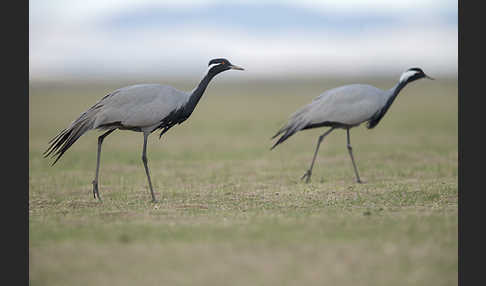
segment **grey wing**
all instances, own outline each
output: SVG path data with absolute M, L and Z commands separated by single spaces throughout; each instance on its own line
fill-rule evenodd
M 358 125 L 370 119 L 384 104 L 386 99 L 385 95 L 385 91 L 369 85 L 354 84 L 340 87 L 326 91 L 314 100 L 309 106 L 309 110 L 306 114 L 305 117 L 309 124 L 317 124 L 325 122 L 333 122 L 353 126 Z
M 127 128 L 134 128 L 147 129 L 154 128 L 166 117 L 173 111 L 179 109 L 188 99 L 189 95 L 172 87 L 155 84 L 145 84 L 126 87 L 113 92 L 113 94 L 102 99 L 97 105 L 101 106 L 94 124 L 94 128 L 98 128 L 104 125 L 119 124 Z

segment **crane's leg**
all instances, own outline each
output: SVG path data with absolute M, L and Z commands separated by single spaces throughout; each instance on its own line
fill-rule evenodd
M 157 201 L 154 194 L 150 176 L 149 169 L 147 163 L 146 148 L 147 144 L 147 140 L 148 136 L 150 133 L 146 132 L 144 132 L 144 141 L 143 148 L 142 159 L 145 169 L 152 197 L 152 202 L 157 202 Z
M 350 143 L 350 137 L 349 128 L 347 128 L 347 148 L 352 162 L 353 166 L 357 181 L 357 183 L 362 183 L 359 176 L 357 166 L 356 166 L 352 151 L 352 147 Z
M 93 192 L 94 198 L 98 197 L 99 201 L 102 201 L 100 195 L 99 196 L 98 184 L 98 180 L 99 168 L 100 162 L 101 148 L 104 138 L 117 129 L 111 129 L 98 137 L 98 141 L 97 158 L 96 172 L 95 177 L 92 183 L 93 185 Z
M 333 129 L 334 131 L 334 127 L 333 127 L 330 129 L 320 136 L 319 135 L 318 141 L 314 154 L 310 167 L 306 172 L 301 178 L 302 181 L 305 177 L 306 179 L 306 183 L 308 183 L 310 182 L 310 178 L 312 174 L 313 164 L 314 166 L 315 161 L 320 145 L 326 135 L 327 136 Z

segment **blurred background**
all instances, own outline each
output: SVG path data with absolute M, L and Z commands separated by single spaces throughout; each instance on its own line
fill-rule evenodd
M 420 0 L 398 1 L 374 0 L 365 1 L 353 0 L 302 1 L 298 0 L 277 1 L 157 0 L 121 1 L 97 0 L 71 1 L 51 0 L 31 1 L 29 9 L 29 59 L 30 77 L 31 81 L 123 79 L 139 80 L 152 78 L 162 80 L 199 78 L 206 72 L 208 60 L 224 56 L 234 63 L 245 67 L 248 71 L 241 74 L 229 73 L 224 76 L 229 80 L 236 78 L 259 79 L 294 77 L 338 77 L 345 76 L 398 78 L 401 72 L 410 67 L 419 66 L 428 74 L 438 77 L 457 77 L 458 28 L 457 19 L 457 1 L 445 0 Z
M 30 0 L 29 7 L 29 278 L 32 285 L 223 285 L 287 285 L 457 285 L 458 245 L 457 240 L 458 84 L 457 75 L 458 45 L 457 1 L 443 0 L 230 1 L 78 0 Z M 50 139 L 99 99 L 117 88 L 138 83 L 166 83 L 186 92 L 192 90 L 207 71 L 209 59 L 224 57 L 247 70 L 225 72 L 214 78 L 190 119 L 167 132 L 159 141 L 159 131 L 149 137 L 148 152 L 150 169 L 158 204 L 152 204 L 141 159 L 142 135 L 135 132 L 114 132 L 103 145 L 100 174 L 101 205 L 92 197 L 92 182 L 95 169 L 98 131 L 88 132 L 80 138 L 54 167 L 43 155 Z M 298 180 L 309 166 L 317 138 L 325 129 L 313 129 L 298 133 L 270 153 L 271 138 L 291 113 L 327 89 L 350 83 L 368 83 L 387 90 L 395 85 L 404 70 L 418 66 L 437 80 L 418 80 L 405 87 L 377 129 L 353 128 L 351 137 L 360 175 L 367 184 L 354 184 L 352 167 L 345 147 L 346 132 L 333 132 L 321 147 L 310 185 Z

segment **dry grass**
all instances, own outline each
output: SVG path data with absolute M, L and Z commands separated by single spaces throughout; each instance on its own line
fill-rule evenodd
M 360 127 L 352 130 L 351 135 L 357 165 L 366 184 L 355 184 L 353 171 L 345 146 L 345 131 L 333 132 L 321 146 L 311 184 L 304 184 L 299 179 L 308 167 L 317 138 L 324 129 L 301 132 L 271 152 L 270 138 L 292 112 L 326 89 L 346 82 L 337 81 L 277 83 L 273 82 L 233 83 L 216 79 L 189 120 L 169 131 L 160 141 L 155 133 L 149 139 L 148 156 L 158 204 L 152 204 L 141 159 L 142 136 L 138 133 L 118 131 L 107 137 L 103 146 L 100 176 L 100 193 L 105 202 L 101 204 L 92 198 L 91 186 L 96 159 L 96 131 L 82 137 L 53 168 L 41 156 L 49 139 L 102 96 L 117 86 L 79 86 L 49 87 L 33 84 L 30 96 L 29 216 L 30 272 L 31 285 L 319 285 L 457 285 L 457 80 L 418 81 L 405 88 L 378 127 L 370 131 Z M 394 84 L 393 80 L 372 80 L 378 87 L 387 88 Z M 177 86 L 189 90 L 191 84 L 184 83 Z

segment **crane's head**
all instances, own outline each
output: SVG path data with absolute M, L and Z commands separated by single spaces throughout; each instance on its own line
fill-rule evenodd
M 213 59 L 209 61 L 208 66 L 211 66 L 208 72 L 209 73 L 217 74 L 218 73 L 228 70 L 232 69 L 237 70 L 244 70 L 244 68 L 231 64 L 227 59 L 223 58 L 216 58 L 218 59 Z
M 399 81 L 404 83 L 408 83 L 417 80 L 417 79 L 426 78 L 433 80 L 434 79 L 430 77 L 423 72 L 422 69 L 421 69 L 417 67 L 413 67 L 415 68 L 411 68 L 404 72 L 402 74 Z

